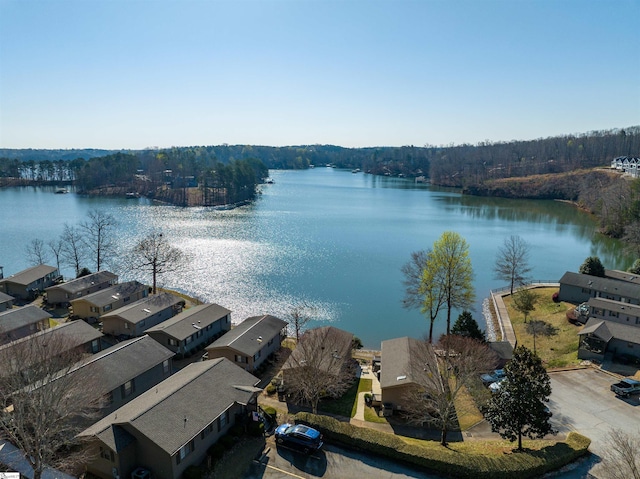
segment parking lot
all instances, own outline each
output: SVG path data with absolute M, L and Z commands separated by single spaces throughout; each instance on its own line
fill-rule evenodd
M 615 377 L 597 369 L 589 368 L 585 369 L 550 373 L 552 392 L 550 400 L 550 408 L 553 413 L 553 423 L 561 432 L 576 431 L 591 438 L 592 442 L 590 450 L 599 456 L 607 447 L 606 433 L 613 428 L 636 434 L 640 431 L 640 401 L 637 395 L 626 398 L 618 398 L 610 389 L 610 385 L 618 380 Z

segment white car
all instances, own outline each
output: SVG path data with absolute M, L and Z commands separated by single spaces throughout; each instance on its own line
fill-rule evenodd
M 492 393 L 496 393 L 500 390 L 502 383 L 506 378 L 503 377 L 494 382 L 489 385 L 489 389 Z

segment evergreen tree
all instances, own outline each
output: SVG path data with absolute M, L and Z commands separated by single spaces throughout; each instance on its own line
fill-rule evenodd
M 640 274 L 640 259 L 636 259 L 633 264 L 627 271 L 634 274 Z
M 502 382 L 500 389 L 489 399 L 485 416 L 493 431 L 499 433 L 502 438 L 507 439 L 513 442 L 517 439 L 518 443 L 517 450 L 522 450 L 522 436 L 534 439 L 540 439 L 549 434 L 556 434 L 550 423 L 551 414 L 545 404 L 551 392 L 550 379 L 542 364 L 541 359 L 524 346 L 517 346 L 514 351 L 513 358 L 505 367 L 505 378 Z
M 601 277 L 605 277 L 605 269 L 600 260 L 598 256 L 591 256 L 586 258 L 582 265 L 581 265 L 579 269 L 579 273 L 594 276 Z
M 538 300 L 538 296 L 531 289 L 523 287 L 516 291 L 512 298 L 512 304 L 515 309 L 520 312 L 524 315 L 524 321 L 526 324 L 528 315 L 531 311 L 535 310 L 535 305 Z
M 463 311 L 454 324 L 451 330 L 451 334 L 463 336 L 482 341 L 485 339 L 484 334 L 480 329 L 478 324 L 469 311 Z

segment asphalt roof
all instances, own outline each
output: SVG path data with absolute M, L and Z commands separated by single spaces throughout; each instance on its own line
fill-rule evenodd
M 606 277 L 618 280 L 630 282 L 640 286 L 640 275 L 624 271 L 616 270 L 610 270 L 606 269 L 605 272 L 605 277 Z
M 180 303 L 185 303 L 184 299 L 178 296 L 166 292 L 162 292 L 156 295 L 152 295 L 138 300 L 110 312 L 102 316 L 103 321 L 113 317 L 117 317 L 125 320 L 131 323 L 137 323 L 156 313 L 164 310 Z
M 37 323 L 45 319 L 51 318 L 53 316 L 37 306 L 31 305 L 27 305 L 19 308 L 14 308 L 0 313 L 0 333 L 6 333 L 20 328 L 27 325 Z
M 571 272 L 566 272 L 561 278 L 560 283 L 579 287 L 628 298 L 640 299 L 640 289 L 637 284 L 631 282 L 608 278 L 594 276 Z
M 44 277 L 51 273 L 55 272 L 58 268 L 57 267 L 41 264 L 16 273 L 15 274 L 0 280 L 0 282 L 10 282 L 22 285 L 28 285 L 39 279 Z
M 626 341 L 637 344 L 640 344 L 640 327 L 621 323 L 594 318 L 590 318 L 582 329 L 578 334 L 581 335 L 592 334 L 607 342 L 614 338 L 622 341 Z
M 13 301 L 15 298 L 3 292 L 0 292 L 0 304 L 8 302 Z
M 118 452 L 123 443 L 127 443 L 138 434 L 146 437 L 169 455 L 174 454 L 235 403 L 246 404 L 260 389 L 254 388 L 260 380 L 223 357 L 191 364 L 131 401 L 82 432 L 80 436 L 97 437 L 108 446 Z
M 629 315 L 631 316 L 640 317 L 640 305 L 636 305 L 608 299 L 602 298 L 590 298 L 588 301 L 588 305 L 591 307 L 601 308 L 607 310 Z
M 100 394 L 105 394 L 115 389 L 130 380 L 140 375 L 174 356 L 174 353 L 146 335 L 122 342 L 93 355 L 79 362 L 67 373 L 89 372 L 91 376 L 100 378 L 99 384 Z
M 402 386 L 413 383 L 420 382 L 420 375 L 424 374 L 424 370 L 416 359 L 431 359 L 436 362 L 435 353 L 431 345 L 423 341 L 408 337 L 403 337 L 382 341 L 381 346 L 381 355 L 380 384 L 381 388 L 388 388 Z
M 112 286 L 80 298 L 71 301 L 72 305 L 75 302 L 87 302 L 96 306 L 101 307 L 109 304 L 117 300 L 122 296 L 127 296 L 139 292 L 149 287 L 137 281 L 129 281 Z
M 173 317 L 147 330 L 147 333 L 152 332 L 163 332 L 168 335 L 179 340 L 185 339 L 199 329 L 201 329 L 217 321 L 231 313 L 231 311 L 217 304 L 202 304 L 185 310 Z
M 253 356 L 263 347 L 267 341 L 277 336 L 288 323 L 276 317 L 268 315 L 249 317 L 226 333 L 213 343 L 207 347 L 207 350 L 218 348 L 230 348 L 248 356 Z
M 293 369 L 301 366 L 307 364 L 319 370 L 335 373 L 335 367 L 342 365 L 335 359 L 345 359 L 350 357 L 352 346 L 353 334 L 343 330 L 330 326 L 308 329 L 300 338 L 298 345 L 287 359 L 282 369 Z M 315 353 L 320 347 L 320 354 Z M 312 361 L 310 365 L 308 361 Z
M 54 289 L 63 291 L 71 294 L 85 290 L 96 284 L 104 283 L 119 277 L 117 275 L 108 271 L 100 271 L 95 273 L 68 281 L 60 284 L 49 287 L 44 291 L 54 290 Z

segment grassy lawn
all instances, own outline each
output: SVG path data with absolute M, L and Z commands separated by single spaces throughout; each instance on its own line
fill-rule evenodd
M 467 430 L 484 419 L 482 414 L 476 405 L 474 399 L 468 391 L 466 387 L 463 387 L 456 396 L 455 401 L 455 407 L 458 418 L 458 420 L 461 431 Z
M 354 417 L 357 410 L 357 399 L 360 392 L 371 392 L 372 380 L 360 378 L 358 382 L 354 383 L 350 389 L 340 398 L 333 400 L 322 400 L 318 407 L 319 411 L 326 412 L 346 417 Z
M 536 350 L 546 368 L 554 368 L 577 365 L 579 361 L 577 357 L 578 341 L 578 333 L 582 327 L 570 323 L 566 318 L 566 311 L 574 307 L 572 304 L 563 302 L 555 304 L 552 300 L 553 293 L 557 292 L 559 288 L 537 288 L 533 290 L 539 297 L 534 311 L 529 314 L 528 321 L 532 319 L 545 321 L 557 328 L 557 334 L 549 337 L 536 336 Z M 504 301 L 519 344 L 533 350 L 533 336 L 526 332 L 523 314 L 515 310 L 512 306 L 512 300 L 511 296 L 505 296 Z

